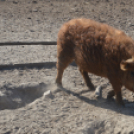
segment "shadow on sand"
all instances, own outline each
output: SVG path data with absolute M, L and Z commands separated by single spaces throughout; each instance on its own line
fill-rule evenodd
M 23 107 L 28 104 L 32 103 L 33 102 L 37 99 L 43 96 L 45 92 L 49 91 L 48 90 L 47 85 L 43 83 L 25 83 L 23 84 L 22 84 L 16 87 L 11 87 L 11 85 L 7 85 L 3 87 L 1 87 L 5 90 L 1 90 L 0 93 L 0 110 L 9 109 L 15 109 Z
M 56 96 L 54 95 L 57 93 L 52 91 L 57 91 L 55 90 L 59 89 L 58 93 L 59 92 L 63 91 L 69 95 L 77 96 L 76 97 L 84 102 L 97 107 L 101 107 L 102 108 L 111 110 L 125 115 L 134 116 L 134 103 L 127 102 L 126 105 L 126 107 L 120 107 L 115 103 L 114 99 L 112 99 L 109 101 L 105 99 L 101 98 L 98 100 L 91 100 L 91 99 L 84 96 L 62 87 L 63 88 L 57 88 L 57 87 L 55 84 L 54 87 L 55 89 L 52 89 L 54 85 L 50 85 L 43 83 L 30 83 L 26 84 L 22 84 L 17 87 L 10 87 L 10 84 L 9 86 L 5 86 L 6 92 L 4 92 L 0 91 L 0 110 L 9 109 L 16 109 L 24 106 L 33 102 L 37 99 L 43 96 L 45 92 L 49 91 L 51 91 L 52 94 L 53 95 L 49 98 Z
M 109 100 L 102 98 L 101 98 L 98 100 L 91 100 L 91 99 L 79 94 L 69 90 L 65 88 L 61 88 L 63 91 L 70 95 L 70 94 L 77 97 L 79 99 L 85 102 L 86 103 L 93 105 L 97 107 L 101 107 L 102 108 L 111 110 L 125 115 L 134 116 L 134 103 L 130 102 L 126 102 L 125 105 L 125 107 L 122 107 L 118 106 L 114 100 L 114 99 Z

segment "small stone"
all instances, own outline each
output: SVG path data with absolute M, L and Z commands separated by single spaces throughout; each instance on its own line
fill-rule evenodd
M 45 94 L 42 95 L 46 96 L 49 96 L 51 93 L 51 91 L 49 90 L 43 93 Z
M 49 89 L 48 91 L 44 92 L 43 96 L 46 98 L 51 98 L 52 99 L 54 97 Z
M 37 4 L 37 1 L 32 1 L 32 3 Z
M 96 98 L 101 97 L 102 97 L 102 93 L 101 88 L 102 90 L 101 86 L 98 86 L 95 91 L 95 96 Z
M 13 1 L 13 4 L 18 4 L 18 2 L 17 1 Z

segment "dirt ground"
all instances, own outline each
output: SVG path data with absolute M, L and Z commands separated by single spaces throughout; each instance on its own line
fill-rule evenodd
M 46 62 L 43 67 L 16 67 L 1 69 L 0 74 L 0 134 L 134 134 L 134 93 L 131 92 L 123 88 L 123 95 L 126 106 L 125 108 L 119 107 L 116 104 L 114 100 L 108 101 L 106 98 L 108 91 L 113 89 L 107 79 L 90 74 L 89 74 L 95 86 L 102 86 L 102 98 L 96 98 L 93 90 L 80 96 L 79 97 L 76 93 L 86 87 L 76 65 L 72 64 L 65 70 L 63 78 L 63 85 L 64 89 L 63 91 L 55 92 L 57 88 L 55 84 L 56 70 L 56 46 L 44 46 L 40 45 L 34 46 L 1 46 L 0 53 L 1 58 L 0 60 L 0 64 L 28 63 L 41 62 Z M 134 39 L 134 0 L 125 1 L 127 0 L 73 0 L 32 0 L 0 0 L 0 42 L 11 41 L 55 41 L 57 37 L 57 33 L 61 25 L 70 19 L 82 17 L 93 19 L 100 22 L 103 22 L 122 30 Z

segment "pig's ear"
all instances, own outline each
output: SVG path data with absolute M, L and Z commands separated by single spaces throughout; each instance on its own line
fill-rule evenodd
M 134 71 L 134 62 L 133 58 L 130 59 L 121 61 L 120 66 L 121 70 L 126 71 L 130 70 L 128 71 Z

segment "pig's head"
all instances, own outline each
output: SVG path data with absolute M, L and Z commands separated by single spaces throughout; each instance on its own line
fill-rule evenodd
M 124 60 L 120 63 L 120 67 L 123 72 L 123 75 L 124 73 L 122 80 L 123 78 L 123 85 L 130 90 L 134 92 L 134 58 L 130 58 L 132 59 Z

